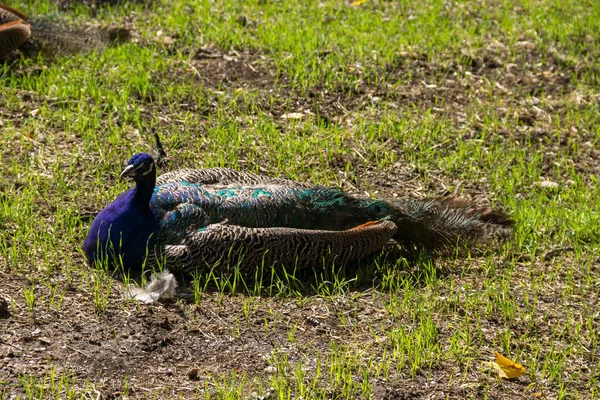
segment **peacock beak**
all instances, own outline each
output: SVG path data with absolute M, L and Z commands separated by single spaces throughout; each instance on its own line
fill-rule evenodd
M 122 179 L 126 177 L 130 177 L 135 175 L 135 170 L 133 165 L 127 165 L 120 175 L 121 180 Z

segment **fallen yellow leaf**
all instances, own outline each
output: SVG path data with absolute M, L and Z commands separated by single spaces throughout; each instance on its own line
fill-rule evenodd
M 503 356 L 499 353 L 495 351 L 496 361 L 494 362 L 485 362 L 482 364 L 495 368 L 501 378 L 510 379 L 514 379 L 526 373 L 526 369 L 522 365 L 518 364 L 511 360 Z
M 359 6 L 365 3 L 367 1 L 365 0 L 355 0 L 357 1 L 353 1 L 352 4 L 354 6 Z

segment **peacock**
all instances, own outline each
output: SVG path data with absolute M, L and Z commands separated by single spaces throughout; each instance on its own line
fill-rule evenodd
M 131 177 L 136 185 L 119 196 L 95 217 L 83 246 L 84 253 L 91 264 L 102 262 L 128 270 L 138 271 L 158 264 L 169 269 L 190 273 L 203 269 L 235 267 L 247 272 L 260 265 L 279 265 L 292 268 L 322 266 L 326 263 L 349 264 L 380 250 L 392 239 L 405 247 L 436 252 L 484 243 L 493 237 L 504 237 L 510 233 L 512 221 L 499 212 L 478 209 L 461 200 L 423 200 L 409 199 L 389 201 L 352 196 L 339 190 L 223 168 L 185 169 L 169 172 L 157 177 L 155 160 L 147 152 L 132 155 L 120 178 Z
M 103 27 L 95 27 L 91 26 L 81 27 L 71 26 L 61 22 L 47 18 L 30 19 L 19 11 L 11 7 L 0 4 L 0 59 L 5 58 L 14 51 L 19 50 L 26 55 L 34 55 L 40 52 L 49 55 L 60 53 L 71 53 L 103 47 L 114 42 L 123 42 L 130 39 L 131 33 L 127 29 L 113 26 Z

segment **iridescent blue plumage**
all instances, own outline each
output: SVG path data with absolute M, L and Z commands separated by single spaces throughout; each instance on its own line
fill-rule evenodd
M 156 262 L 158 256 L 166 259 L 167 266 L 193 269 L 218 263 L 254 266 L 261 262 L 310 265 L 326 260 L 344 263 L 358 259 L 382 248 L 391 237 L 403 244 L 438 249 L 456 245 L 460 241 L 476 242 L 503 231 L 502 223 L 492 224 L 483 221 L 485 215 L 472 208 L 462 206 L 455 208 L 439 202 L 407 200 L 392 203 L 355 197 L 334 189 L 312 186 L 282 179 L 271 178 L 222 168 L 174 171 L 156 178 L 154 162 L 148 154 L 140 153 L 131 158 L 122 175 L 134 177 L 136 187 L 122 195 L 101 212 L 93 223 L 84 245 L 85 254 L 92 263 L 100 256 L 107 255 L 113 264 L 116 259 L 115 254 L 122 254 L 125 269 L 139 268 L 148 253 L 150 262 Z M 113 247 L 114 253 L 98 250 Z
M 99 213 L 93 222 L 83 246 L 84 252 L 89 261 L 93 262 L 98 259 L 102 259 L 113 265 L 121 264 L 128 268 L 137 269 L 141 267 L 148 250 L 155 245 L 159 231 L 159 221 L 149 205 L 156 181 L 156 176 L 154 162 L 148 154 L 142 153 L 132 156 L 121 176 L 132 176 L 136 182 L 136 186 L 122 194 Z

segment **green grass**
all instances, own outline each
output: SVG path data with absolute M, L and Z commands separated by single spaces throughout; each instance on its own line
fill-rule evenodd
M 13 360 L 8 378 L 0 378 L 0 398 L 80 398 L 95 392 L 127 393 L 134 398 L 245 398 L 272 390 L 275 398 L 382 398 L 385 393 L 411 393 L 417 398 L 528 398 L 538 392 L 545 398 L 597 398 L 600 385 L 598 298 L 600 243 L 598 172 L 600 167 L 599 78 L 600 4 L 592 1 L 396 2 L 369 1 L 357 6 L 341 1 L 189 1 L 111 6 L 92 11 L 82 5 L 60 12 L 51 1 L 17 2 L 12 5 L 32 14 L 55 13 L 71 22 L 132 23 L 136 42 L 102 51 L 57 58 L 25 60 L 0 68 L 0 128 L 2 139 L 0 174 L 0 274 L 11 282 L 0 293 L 11 298 L 12 317 L 0 321 L 0 331 L 15 332 L 0 337 L 0 349 L 15 352 L 17 359 L 30 351 L 40 368 L 29 371 Z M 115 330 L 116 340 L 125 336 L 128 318 L 147 319 L 146 307 L 122 299 L 123 285 L 101 270 L 89 270 L 79 250 L 89 224 L 89 212 L 97 212 L 131 184 L 117 179 L 123 164 L 133 152 L 153 149 L 150 129 L 158 129 L 175 168 L 224 166 L 344 188 L 351 192 L 383 197 L 455 194 L 487 199 L 516 219 L 514 239 L 491 251 L 432 264 L 381 255 L 357 269 L 343 270 L 331 266 L 306 274 L 261 266 L 254 277 L 203 271 L 183 288 L 183 298 L 162 311 L 170 321 L 180 315 L 187 330 L 200 329 L 213 344 L 230 339 L 232 354 L 207 360 L 188 337 L 170 345 L 198 355 L 170 364 L 163 357 L 152 365 L 176 370 L 170 374 L 123 365 L 112 374 L 84 368 L 60 351 L 60 334 L 52 335 L 54 357 L 47 357 L 25 338 L 36 328 L 45 333 L 55 319 L 72 325 L 83 324 L 75 309 L 91 320 Z M 480 363 L 491 360 L 495 349 L 527 367 L 527 375 L 514 382 L 500 381 Z M 242 362 L 250 337 L 263 357 L 258 368 Z M 222 71 L 228 60 L 194 57 L 201 47 L 237 60 Z M 199 381 L 190 381 L 184 373 L 193 366 L 199 369 Z M 299 121 L 280 118 L 291 111 L 304 113 Z M 559 183 L 557 188 L 540 188 L 542 179 Z

